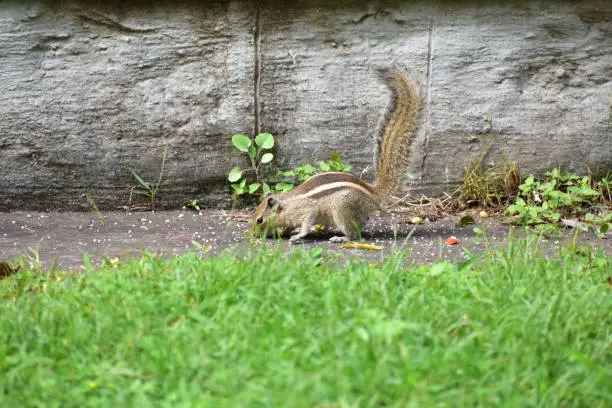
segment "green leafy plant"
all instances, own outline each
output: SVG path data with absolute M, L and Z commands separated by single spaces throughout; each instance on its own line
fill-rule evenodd
M 190 200 L 184 203 L 184 207 L 190 209 L 191 209 L 197 212 L 201 211 L 201 208 L 199 204 L 199 200 L 195 199 L 191 200 Z
M 305 164 L 307 165 L 299 166 L 292 170 L 280 171 L 276 174 L 289 179 L 289 181 L 277 183 L 274 188 L 277 192 L 285 192 L 290 191 L 298 184 L 306 180 L 317 172 L 316 168 L 309 164 Z M 333 152 L 329 160 L 325 161 L 321 161 L 318 163 L 320 172 L 347 172 L 352 169 L 352 165 L 343 162 L 338 152 Z
M 275 190 L 278 192 L 286 192 L 290 191 L 298 184 L 306 180 L 312 176 L 316 173 L 316 168 L 311 165 L 307 164 L 305 165 L 296 167 L 292 170 L 280 171 L 279 170 L 277 174 L 289 180 L 289 182 L 280 182 L 275 185 Z
M 155 205 L 156 203 L 158 190 L 162 179 L 166 161 L 168 152 L 168 144 L 165 144 L 163 153 L 162 157 L 162 161 L 158 178 L 157 182 L 155 184 L 145 181 L 135 170 L 130 168 L 130 171 L 139 184 L 139 186 L 132 188 L 132 192 L 136 188 L 136 193 L 145 197 L 149 199 L 151 211 L 155 211 Z
M 239 167 L 235 167 L 230 170 L 228 174 L 228 179 L 234 191 L 235 196 L 239 196 L 243 194 L 249 194 L 253 195 L 260 191 L 265 194 L 271 190 L 268 184 L 261 179 L 261 166 L 271 162 L 274 157 L 273 153 L 267 151 L 274 147 L 274 138 L 272 134 L 268 133 L 260 133 L 252 139 L 243 134 L 234 134 L 232 137 L 232 144 L 240 151 L 247 154 L 251 163 L 251 167 L 247 169 L 243 169 Z M 254 181 L 249 182 L 245 176 L 246 173 L 253 173 Z
M 328 172 L 332 171 L 343 172 L 347 172 L 352 169 L 352 165 L 344 163 L 341 158 L 338 152 L 332 152 L 330 160 L 325 162 L 321 161 L 319 163 L 319 167 L 322 172 Z
M 580 176 L 562 172 L 558 169 L 554 169 L 546 174 L 545 180 L 540 181 L 530 174 L 519 187 L 520 192 L 515 202 L 506 209 L 506 213 L 510 216 L 509 220 L 515 224 L 528 225 L 557 224 L 563 217 L 583 217 L 585 221 L 598 225 L 600 234 L 605 234 L 609 227 L 610 214 L 602 218 L 595 216 L 591 211 L 595 202 L 602 199 L 601 192 L 593 188 L 592 176 Z

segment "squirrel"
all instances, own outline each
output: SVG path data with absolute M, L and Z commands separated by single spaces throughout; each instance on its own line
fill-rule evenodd
M 262 231 L 269 232 L 281 228 L 289 232 L 299 229 L 288 241 L 294 243 L 305 237 L 316 223 L 331 226 L 344 235 L 331 237 L 330 242 L 346 242 L 356 238 L 359 230 L 373 213 L 383 209 L 384 205 L 403 184 L 404 165 L 407 160 L 417 127 L 421 109 L 421 95 L 415 83 L 407 74 L 390 68 L 378 68 L 378 76 L 391 92 L 391 99 L 380 126 L 377 147 L 377 176 L 373 184 L 349 173 L 339 172 L 327 172 L 314 175 L 289 192 L 277 194 L 268 193 L 256 209 L 251 221 L 251 234 Z

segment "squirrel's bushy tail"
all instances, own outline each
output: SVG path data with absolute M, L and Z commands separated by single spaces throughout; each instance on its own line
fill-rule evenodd
M 405 168 L 418 125 L 421 108 L 421 96 L 417 86 L 408 74 L 389 68 L 378 68 L 379 77 L 391 91 L 391 99 L 379 129 L 377 149 L 377 172 L 375 189 L 379 196 L 388 198 L 399 190 L 404 181 Z

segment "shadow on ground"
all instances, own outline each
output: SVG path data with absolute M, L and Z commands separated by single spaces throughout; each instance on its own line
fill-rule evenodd
M 54 264 L 61 269 L 77 269 L 81 267 L 84 252 L 88 253 L 93 262 L 98 263 L 105 257 L 136 257 L 143 251 L 154 252 L 167 256 L 194 250 L 199 245 L 210 249 L 210 253 L 217 254 L 226 251 L 238 253 L 251 243 L 243 236 L 248 229 L 248 214 L 241 212 L 228 212 L 211 210 L 198 213 L 187 211 L 139 212 L 132 213 L 118 212 L 103 213 L 104 221 L 92 213 L 56 212 L 18 212 L 0 213 L 0 260 L 11 261 L 32 249 L 38 253 L 42 262 L 48 265 Z M 342 249 L 340 245 L 327 242 L 328 235 L 319 232 L 303 243 L 305 247 L 319 246 L 342 255 L 356 255 L 375 262 L 396 249 L 409 249 L 411 261 L 420 264 L 431 263 L 440 260 L 460 261 L 466 258 L 468 253 L 481 251 L 488 246 L 497 246 L 504 243 L 509 233 L 509 227 L 500 223 L 500 218 L 478 219 L 477 224 L 458 228 L 455 223 L 459 217 L 455 216 L 414 226 L 407 223 L 408 215 L 386 214 L 372 218 L 362 233 L 365 242 L 385 247 L 382 251 L 371 251 L 359 249 Z M 608 254 L 612 254 L 612 240 L 581 234 L 578 238 L 579 242 L 603 248 Z M 573 230 L 568 230 L 559 237 L 541 240 L 547 250 L 552 251 L 576 237 Z M 287 241 L 270 240 L 255 241 L 254 245 L 278 245 L 289 248 Z M 443 241 L 450 236 L 458 237 L 459 245 L 448 246 Z M 477 225 L 487 232 L 486 239 L 475 234 L 473 229 Z

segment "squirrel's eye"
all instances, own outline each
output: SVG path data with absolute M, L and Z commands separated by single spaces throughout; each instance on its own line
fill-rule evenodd
M 256 223 L 260 225 L 263 224 L 264 220 L 263 217 L 259 217 L 256 219 Z

